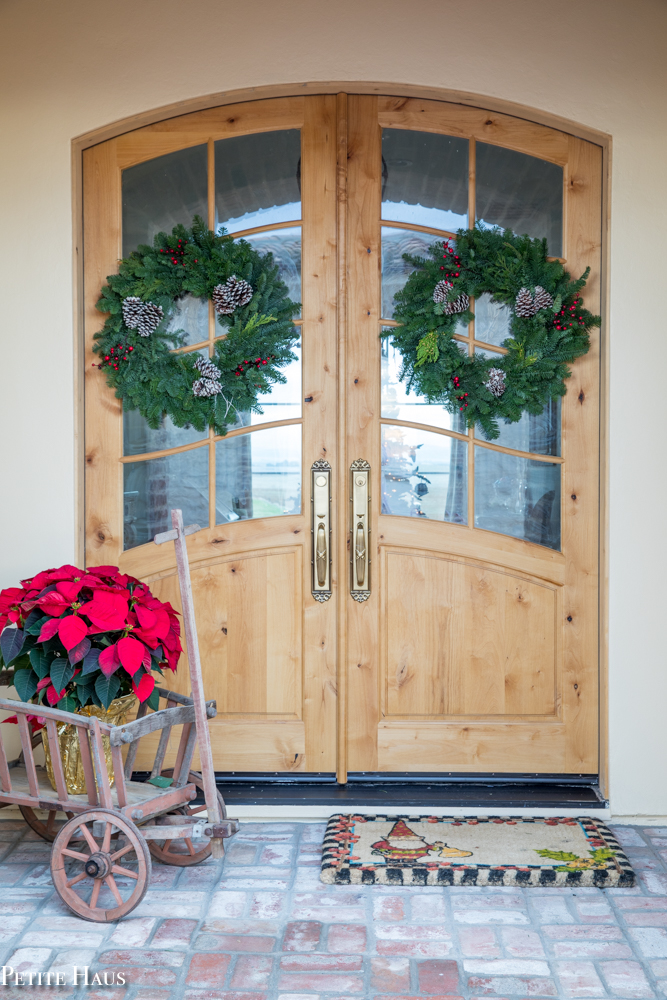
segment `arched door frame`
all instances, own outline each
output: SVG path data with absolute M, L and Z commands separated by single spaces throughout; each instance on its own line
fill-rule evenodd
M 82 163 L 84 149 L 145 126 L 199 111 L 252 101 L 264 101 L 270 98 L 339 93 L 375 94 L 442 101 L 489 111 L 488 127 L 492 135 L 495 115 L 507 115 L 562 131 L 601 147 L 603 169 L 602 186 L 601 281 L 602 322 L 600 353 L 600 603 L 599 611 L 600 735 L 600 780 L 602 793 L 608 798 L 607 681 L 608 648 L 607 642 L 608 573 L 607 564 L 608 512 L 607 492 L 608 467 L 608 350 L 607 346 L 608 284 L 609 176 L 611 137 L 598 131 L 541 110 L 480 95 L 448 89 L 428 88 L 392 83 L 346 82 L 290 84 L 225 92 L 192 99 L 144 112 L 89 132 L 72 141 L 73 215 L 73 257 L 75 330 L 74 351 L 76 407 L 75 441 L 76 455 L 75 513 L 77 533 L 77 560 L 84 560 L 84 478 L 85 474 L 83 372 L 83 274 L 82 270 L 83 192 Z

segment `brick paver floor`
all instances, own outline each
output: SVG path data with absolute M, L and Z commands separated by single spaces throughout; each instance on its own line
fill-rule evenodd
M 17 971 L 59 971 L 69 979 L 72 967 L 124 972 L 128 987 L 5 987 L 5 997 L 102 1000 L 279 1000 L 407 1000 L 418 997 L 587 998 L 647 998 L 667 996 L 667 828 L 613 827 L 639 874 L 638 885 L 631 889 L 574 889 L 334 887 L 319 883 L 320 846 L 325 824 L 244 823 L 239 834 L 229 842 L 225 860 L 183 870 L 154 864 L 152 884 L 142 904 L 120 923 L 102 926 L 75 918 L 60 902 L 52 886 L 48 867 L 49 847 L 18 819 L 0 819 L 0 958 Z

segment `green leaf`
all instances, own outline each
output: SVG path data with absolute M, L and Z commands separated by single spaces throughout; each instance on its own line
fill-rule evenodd
M 37 674 L 31 669 L 21 669 L 14 672 L 13 683 L 21 701 L 27 702 L 33 697 L 37 690 L 38 678 Z
M 73 677 L 75 668 L 69 662 L 65 657 L 56 657 L 51 661 L 50 678 L 57 692 L 62 691 Z
M 44 624 L 49 621 L 51 616 L 47 615 L 43 615 L 32 622 L 29 627 L 26 621 L 26 631 L 31 635 L 38 636 Z M 28 622 L 32 616 L 32 612 L 28 620 Z
M 99 669 L 98 662 L 101 650 L 97 648 L 92 648 L 83 659 L 82 670 L 83 675 L 87 675 L 91 673 L 95 672 Z
M 30 613 L 25 620 L 24 627 L 24 631 L 29 633 L 32 626 L 43 617 L 43 611 L 39 608 L 34 608 Z
M 79 706 L 79 701 L 74 695 L 69 694 L 56 703 L 59 710 L 70 712 L 75 712 Z
M 48 676 L 52 659 L 41 647 L 36 647 L 30 650 L 29 657 L 33 669 L 40 679 Z
M 81 706 L 86 705 L 93 695 L 95 686 L 93 678 L 78 675 L 75 679 L 76 691 L 76 696 L 78 699 Z
M 0 636 L 0 648 L 5 665 L 8 666 L 18 657 L 22 649 L 25 639 L 25 634 L 23 630 L 8 626 L 7 625 Z
M 114 673 L 110 677 L 106 677 L 100 672 L 95 682 L 95 691 L 105 709 L 107 709 L 116 696 L 120 688 L 120 680 Z
M 155 687 L 147 700 L 147 704 L 152 710 L 157 711 L 159 708 L 159 696 L 157 687 Z

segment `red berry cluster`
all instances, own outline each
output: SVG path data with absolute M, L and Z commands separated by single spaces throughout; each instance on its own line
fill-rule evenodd
M 444 251 L 443 258 L 447 263 L 447 266 L 452 269 L 448 271 L 445 265 L 440 266 L 440 271 L 445 271 L 445 279 L 449 281 L 460 276 L 461 268 L 461 259 L 454 251 L 451 245 L 450 241 L 444 241 L 443 246 Z
M 242 375 L 248 368 L 253 366 L 258 369 L 267 364 L 271 360 L 276 356 L 270 355 L 265 359 L 261 359 L 260 357 L 254 360 L 244 360 L 233 373 L 237 376 Z
M 577 295 L 569 307 L 563 307 L 554 319 L 554 325 L 557 330 L 565 330 L 574 326 L 575 322 L 581 327 L 586 327 L 586 322 L 579 312 L 579 308 L 581 303 L 581 297 Z
M 468 406 L 468 403 L 465 401 L 469 394 L 466 392 L 456 396 L 457 398 L 462 404 L 459 409 L 461 410 Z M 456 390 L 459 390 L 461 387 L 461 382 L 459 377 L 455 375 L 452 377 L 452 381 Z
M 170 255 L 171 262 L 176 265 L 180 264 L 185 267 L 184 257 L 185 247 L 188 241 L 179 238 L 177 242 L 177 248 L 160 249 L 160 253 L 166 253 Z M 193 263 L 198 263 L 197 258 Z
M 118 370 L 120 361 L 129 361 L 129 355 L 134 349 L 132 346 L 120 344 L 120 343 L 110 349 L 109 354 L 105 355 L 102 361 L 98 364 L 93 363 L 93 367 L 100 369 L 106 365 Z

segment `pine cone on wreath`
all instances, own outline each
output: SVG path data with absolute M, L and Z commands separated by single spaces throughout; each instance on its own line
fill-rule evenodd
M 161 306 L 155 304 L 149 301 L 144 303 L 141 315 L 137 325 L 137 330 L 140 336 L 147 337 L 154 332 L 164 317 L 164 312 Z
M 194 367 L 201 373 L 202 377 L 195 381 L 193 385 L 193 395 L 200 397 L 209 397 L 223 392 L 219 381 L 221 373 L 218 367 L 211 361 L 203 357 L 199 357 L 195 363 Z
M 553 297 L 541 286 L 535 286 L 534 304 L 536 312 L 546 308 L 553 308 Z
M 532 317 L 537 312 L 535 303 L 529 289 L 523 286 L 517 295 L 515 303 L 515 311 L 517 316 L 525 318 Z
M 122 303 L 122 311 L 125 324 L 129 329 L 136 329 L 139 323 L 143 310 L 144 304 L 140 298 L 136 296 L 127 296 Z
M 210 397 L 214 395 L 222 393 L 222 388 L 219 382 L 215 380 L 206 378 L 200 378 L 193 385 L 193 392 L 195 396 L 202 397 Z
M 458 313 L 465 312 L 469 307 L 469 296 L 463 292 L 452 302 L 446 302 L 443 310 L 446 315 L 450 315 Z
M 212 296 L 217 314 L 230 315 L 238 308 L 247 305 L 251 300 L 253 293 L 252 286 L 245 280 L 232 275 L 227 280 L 224 285 L 220 284 L 213 289 Z
M 211 361 L 203 357 L 199 357 L 194 366 L 201 374 L 204 378 L 216 380 L 220 380 L 221 373 L 218 367 Z
M 445 280 L 441 280 L 436 285 L 433 294 L 433 301 L 437 304 L 443 303 L 447 301 L 447 297 L 453 286 L 451 283 Z
M 505 392 L 505 372 L 501 369 L 493 367 L 488 370 L 488 378 L 484 385 L 497 399 Z

